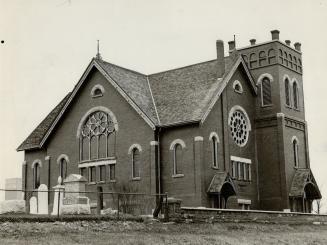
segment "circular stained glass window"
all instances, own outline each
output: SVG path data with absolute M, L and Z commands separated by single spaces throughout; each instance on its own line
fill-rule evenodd
M 244 146 L 247 142 L 249 134 L 249 128 L 247 116 L 240 110 L 236 110 L 230 114 L 229 125 L 231 133 L 231 135 L 236 144 L 240 146 Z

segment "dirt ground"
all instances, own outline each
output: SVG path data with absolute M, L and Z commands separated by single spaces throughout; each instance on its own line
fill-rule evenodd
M 67 223 L 63 222 L 47 223 L 11 223 L 13 222 L 0 223 L 0 244 L 13 244 L 18 245 L 25 244 L 41 245 L 48 244 L 54 245 L 73 244 L 140 244 L 235 244 L 294 244 L 298 245 L 305 244 L 327 244 L 327 225 L 287 225 L 244 223 L 227 223 L 205 224 L 184 224 L 149 222 L 142 223 L 134 222 L 124 221 L 88 222 L 83 221 Z

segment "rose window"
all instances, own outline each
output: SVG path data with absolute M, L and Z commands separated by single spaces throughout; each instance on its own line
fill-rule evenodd
M 246 116 L 243 112 L 239 110 L 235 110 L 230 116 L 229 124 L 232 138 L 233 138 L 236 144 L 240 146 L 244 146 L 246 143 L 248 139 L 249 133 L 249 129 L 248 120 Z
M 106 135 L 112 133 L 114 130 L 114 123 L 108 114 L 105 113 L 101 111 L 96 111 L 98 112 L 95 112 L 89 116 L 87 121 L 84 125 L 82 131 L 82 135 L 85 137 L 90 137 L 95 135 L 96 136 L 104 134 Z

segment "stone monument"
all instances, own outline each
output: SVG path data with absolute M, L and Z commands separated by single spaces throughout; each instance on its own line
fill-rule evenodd
M 63 200 L 62 213 L 63 214 L 90 214 L 90 207 L 89 198 L 85 196 L 85 185 L 87 181 L 83 176 L 76 174 L 71 174 L 64 180 L 65 190 L 65 196 Z

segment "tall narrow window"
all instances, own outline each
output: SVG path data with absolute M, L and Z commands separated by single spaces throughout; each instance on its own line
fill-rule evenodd
M 218 141 L 216 136 L 213 136 L 212 139 L 212 157 L 213 167 L 218 168 Z
M 111 181 L 115 181 L 115 164 L 110 164 L 109 167 L 109 180 Z
M 294 167 L 298 168 L 297 167 L 299 166 L 298 151 L 298 143 L 297 139 L 293 139 L 293 155 Z
M 262 80 L 261 85 L 261 92 L 262 104 L 263 106 L 270 105 L 272 104 L 271 89 L 271 82 L 269 78 L 268 77 L 264 77 Z
M 182 174 L 181 173 L 181 168 L 180 164 L 181 166 L 182 156 L 182 147 L 179 143 L 175 144 L 174 149 L 174 175 Z
M 104 182 L 106 179 L 106 166 L 104 165 L 100 165 L 99 168 L 100 173 L 99 176 L 101 178 L 98 180 Z
M 289 106 L 290 106 L 290 84 L 288 78 L 286 78 L 285 81 L 285 93 L 286 105 Z
M 59 173 L 63 181 L 67 176 L 67 162 L 65 158 L 61 158 L 59 164 Z
M 133 179 L 138 178 L 140 178 L 140 151 L 136 148 L 135 147 L 132 151 L 132 177 Z
M 96 182 L 96 170 L 95 166 L 93 166 L 89 168 L 89 182 Z
M 37 189 L 40 185 L 40 165 L 39 163 L 35 163 L 33 169 L 33 185 L 34 189 Z
M 298 109 L 299 104 L 298 91 L 298 87 L 296 82 L 293 82 L 293 105 L 295 109 Z

